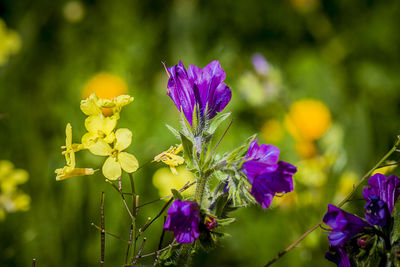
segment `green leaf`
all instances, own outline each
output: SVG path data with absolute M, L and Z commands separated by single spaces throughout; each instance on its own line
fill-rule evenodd
M 230 113 L 221 113 L 223 114 L 219 114 L 211 120 L 208 131 L 208 133 L 212 135 L 218 128 L 221 124 L 223 122 L 232 114 Z
M 392 245 L 398 243 L 396 244 L 400 244 L 400 201 L 397 201 L 395 205 L 395 208 L 393 212 L 394 221 L 393 225 L 393 229 L 391 237 L 391 243 Z
M 235 219 L 237 218 L 227 218 L 223 219 L 216 219 L 216 222 L 217 220 L 219 226 L 225 226 L 229 225 L 237 220 Z
M 174 135 L 175 136 L 179 139 L 180 137 L 180 135 L 178 131 L 171 126 L 167 124 L 166 125 L 166 126 Z
M 179 132 L 183 148 L 184 157 L 189 169 L 191 169 L 193 166 L 193 144 L 183 133 Z
M 175 199 L 183 200 L 183 198 L 181 194 L 178 190 L 174 189 L 171 189 L 171 191 Z
M 224 213 L 224 212 L 228 199 L 228 198 L 227 194 L 223 194 L 219 196 L 218 197 L 216 201 L 215 210 L 215 214 L 219 219 Z

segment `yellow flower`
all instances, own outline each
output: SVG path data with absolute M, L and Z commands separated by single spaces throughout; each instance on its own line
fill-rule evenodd
M 294 102 L 291 106 L 288 114 L 285 118 L 285 125 L 289 132 L 295 139 L 300 140 L 310 141 L 315 140 L 323 136 L 326 131 L 328 130 L 331 125 L 331 117 L 330 112 L 327 106 L 323 103 L 321 101 L 309 99 L 305 99 Z
M 3 20 L 1 18 L 0 21 L 0 66 L 8 62 L 8 58 L 10 55 L 15 54 L 20 50 L 21 44 L 21 40 L 19 34 L 16 32 L 7 28 Z
M 128 93 L 128 87 L 126 83 L 122 77 L 105 72 L 101 72 L 92 77 L 85 85 L 83 89 L 83 98 L 87 98 L 90 95 L 94 93 L 100 98 L 107 99 L 112 99 L 119 96 Z M 102 110 L 105 115 L 111 115 L 113 111 L 109 108 L 103 106 Z
M 153 176 L 153 185 L 158 189 L 160 197 L 164 197 L 170 195 L 171 195 L 171 189 L 176 189 L 178 190 L 184 186 L 188 182 L 194 182 L 195 180 L 194 175 L 183 166 L 177 168 L 177 175 L 173 175 L 168 168 L 161 168 L 156 171 Z M 189 196 L 194 194 L 195 187 L 193 186 L 182 192 L 182 196 Z
M 56 179 L 58 181 L 73 177 L 79 176 L 90 175 L 94 174 L 94 170 L 91 168 L 75 168 L 76 163 L 75 162 L 75 152 L 76 152 L 84 148 L 81 144 L 72 144 L 72 126 L 68 123 L 66 127 L 66 145 L 61 147 L 61 148 L 66 150 L 61 153 L 65 156 L 66 162 L 66 166 L 62 168 L 56 169 L 55 172 L 57 174 Z
M 275 143 L 281 141 L 283 137 L 284 133 L 283 128 L 282 130 L 282 125 L 279 121 L 275 120 L 272 119 L 265 122 L 261 130 L 261 135 L 262 137 L 265 141 Z
M 90 151 L 95 155 L 104 156 L 109 156 L 104 163 L 102 169 L 103 174 L 107 179 L 114 180 L 118 179 L 122 173 L 121 168 L 128 173 L 136 171 L 139 165 L 136 157 L 131 154 L 126 152 L 121 152 L 124 150 L 131 144 L 132 134 L 131 130 L 124 128 L 122 128 L 115 131 L 115 143 L 113 148 L 106 142 L 104 140 L 100 139 L 92 146 Z
M 5 218 L 6 212 L 25 211 L 29 209 L 30 200 L 29 196 L 18 189 L 18 185 L 25 183 L 28 179 L 28 174 L 25 170 L 19 169 L 14 169 L 14 165 L 10 162 L 3 159 L 0 163 L 0 221 Z
M 119 117 L 119 112 L 121 111 L 122 107 L 132 102 L 134 98 L 128 95 L 121 95 L 112 99 L 102 99 L 98 98 L 95 94 L 91 94 L 87 99 L 81 101 L 81 108 L 82 112 L 88 116 L 85 121 L 85 126 L 88 132 L 83 136 L 81 141 L 85 148 L 89 149 L 93 154 L 92 147 L 101 140 L 107 143 L 111 143 L 115 141 L 115 137 L 114 131 L 118 121 Z M 110 109 L 112 111 L 112 115 L 107 117 L 103 115 L 102 108 L 106 108 L 105 107 Z
M 175 167 L 179 165 L 184 163 L 184 158 L 180 156 L 177 155 L 183 148 L 181 143 L 176 149 L 173 145 L 169 149 L 154 157 L 154 161 L 158 162 L 162 162 L 170 166 L 170 169 L 173 174 L 176 175 L 178 174 L 176 169 Z
M 128 95 L 121 95 L 114 97 L 110 99 L 99 98 L 94 92 L 89 97 L 81 101 L 80 107 L 82 111 L 85 115 L 92 116 L 98 116 L 103 115 L 103 109 L 105 108 L 111 111 L 108 115 L 116 115 L 117 119 L 119 119 L 119 114 L 118 114 L 121 110 L 123 106 L 127 105 L 132 102 L 134 98 Z

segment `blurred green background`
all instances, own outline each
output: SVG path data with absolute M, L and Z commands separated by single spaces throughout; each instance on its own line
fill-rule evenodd
M 56 183 L 54 170 L 65 165 L 60 146 L 64 144 L 65 124 L 72 123 L 74 141 L 78 142 L 84 131 L 84 114 L 78 109 L 85 85 L 98 72 L 107 72 L 123 79 L 135 100 L 122 111 L 119 126 L 132 129 L 133 141 L 128 151 L 134 154 L 142 165 L 177 141 L 165 128 L 166 123 L 178 127 L 179 114 L 166 93 L 166 75 L 160 61 L 172 66 L 182 60 L 185 65 L 193 64 L 202 67 L 215 59 L 219 59 L 227 75 L 226 82 L 232 89 L 232 101 L 225 109 L 233 113 L 234 123 L 218 150 L 222 152 L 234 148 L 255 132 L 262 141 L 281 147 L 281 159 L 295 164 L 300 171 L 294 176 L 296 192 L 275 200 L 274 206 L 265 212 L 257 205 L 232 213 L 239 220 L 225 230 L 232 236 L 224 239 L 216 249 L 209 253 L 199 252 L 194 258 L 194 266 L 261 266 L 296 239 L 301 233 L 320 220 L 328 203 L 337 203 L 352 186 L 390 147 L 399 133 L 400 97 L 400 68 L 399 1 L 358 0 L 350 1 L 295 0 L 275 1 L 200 1 L 190 0 L 156 1 L 121 0 L 53 1 L 0 0 L 0 159 L 12 161 L 15 167 L 29 172 L 29 180 L 18 187 L 31 198 L 29 211 L 6 213 L 0 224 L 0 266 L 30 266 L 33 257 L 38 260 L 37 266 L 96 266 L 100 253 L 100 234 L 90 223 L 99 223 L 100 193 L 106 191 L 106 229 L 128 239 L 130 220 L 118 195 L 105 181 L 100 172 L 88 177 L 80 177 Z M 295 249 L 277 262 L 275 266 L 331 266 L 323 257 L 328 247 L 327 236 L 322 229 L 318 229 Z M 151 179 L 158 168 L 165 167 L 161 164 L 149 164 L 134 175 L 142 203 L 159 197 Z M 118 240 L 107 237 L 105 266 L 122 266 L 126 247 Z M 149 228 L 145 253 L 155 250 L 161 232 L 161 221 Z M 83 152 L 77 154 L 78 166 L 101 168 L 102 159 Z M 163 203 L 158 203 L 141 209 L 140 226 L 150 216 L 154 216 Z M 256 70 L 252 63 L 254 53 L 261 53 L 267 60 L 267 68 Z M 362 216 L 363 201 L 354 201 L 346 208 Z

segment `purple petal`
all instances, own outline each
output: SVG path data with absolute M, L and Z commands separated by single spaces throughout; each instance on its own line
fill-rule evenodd
M 292 178 L 293 174 L 297 171 L 296 167 L 288 163 L 280 161 L 276 170 L 272 172 L 267 172 L 260 175 L 255 178 L 252 185 L 251 193 L 264 209 L 267 209 L 270 205 L 274 196 L 278 193 L 287 193 L 293 191 L 293 182 Z
M 192 80 L 188 76 L 184 66 L 181 61 L 179 64 L 169 68 L 168 69 L 170 76 L 167 87 L 167 93 L 171 98 L 175 104 L 178 109 L 183 112 L 186 118 L 192 126 L 193 111 L 196 103 L 196 101 L 193 89 L 194 84 Z

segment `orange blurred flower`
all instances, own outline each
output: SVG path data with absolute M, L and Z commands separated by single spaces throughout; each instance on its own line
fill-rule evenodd
M 100 72 L 92 77 L 84 86 L 82 93 L 83 100 L 87 98 L 94 92 L 99 98 L 107 99 L 111 99 L 118 96 L 128 93 L 128 88 L 127 84 L 123 78 L 119 76 L 110 73 L 104 72 Z M 104 115 L 112 115 L 111 109 L 103 108 Z

